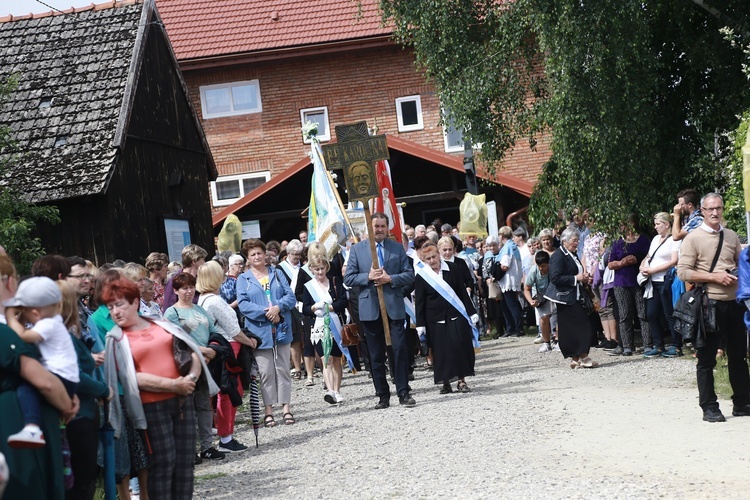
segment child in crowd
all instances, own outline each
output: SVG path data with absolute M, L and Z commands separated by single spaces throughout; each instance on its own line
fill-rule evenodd
M 534 258 L 536 265 L 531 268 L 527 274 L 524 289 L 524 294 L 530 305 L 534 308 L 537 324 L 540 328 L 543 342 L 539 349 L 539 352 L 546 352 L 554 350 L 551 344 L 551 332 L 556 326 L 557 313 L 555 304 L 543 297 L 549 284 L 549 267 L 550 255 L 546 252 L 536 252 Z
M 33 277 L 23 281 L 19 286 L 15 298 L 5 301 L 7 322 L 24 342 L 36 344 L 39 349 L 43 366 L 48 370 L 60 378 L 70 397 L 74 395 L 79 379 L 79 371 L 76 353 L 69 333 L 60 314 L 61 309 L 62 295 L 56 283 L 47 277 Z M 17 388 L 17 396 L 25 424 L 21 431 L 8 437 L 8 444 L 14 448 L 39 448 L 46 444 L 40 428 L 41 418 L 41 410 L 40 395 L 31 385 L 24 383 Z M 26 329 L 24 324 L 32 324 L 32 328 Z

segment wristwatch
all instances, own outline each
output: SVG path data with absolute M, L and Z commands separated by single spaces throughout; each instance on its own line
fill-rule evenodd
M 198 378 L 193 373 L 189 373 L 188 376 L 189 377 L 194 381 L 192 382 L 197 382 Z

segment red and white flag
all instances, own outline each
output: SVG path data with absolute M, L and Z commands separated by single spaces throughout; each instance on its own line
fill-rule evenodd
M 389 219 L 389 232 L 397 242 L 401 243 L 402 239 L 403 227 L 400 212 L 397 208 L 394 192 L 393 192 L 390 168 L 387 160 L 381 160 L 376 162 L 375 166 L 380 195 L 374 199 L 375 202 L 374 211 L 385 213 Z

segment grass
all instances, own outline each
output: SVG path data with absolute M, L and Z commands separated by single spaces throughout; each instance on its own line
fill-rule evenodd
M 730 398 L 733 393 L 729 379 L 728 369 L 726 356 L 717 357 L 717 364 L 714 370 L 714 384 L 716 393 L 719 397 Z
M 195 477 L 195 481 L 199 481 L 210 480 L 219 478 L 224 477 L 228 475 L 227 473 L 214 473 L 210 474 L 206 474 L 198 476 L 197 474 Z

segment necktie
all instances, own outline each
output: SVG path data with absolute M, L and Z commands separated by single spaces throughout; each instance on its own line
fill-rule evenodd
M 382 243 L 378 243 L 377 246 L 377 251 L 379 262 L 379 267 L 382 268 L 384 263 L 384 260 Z

